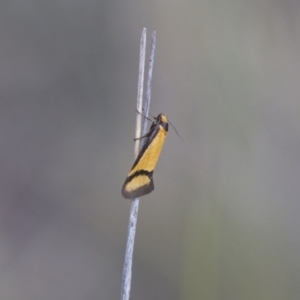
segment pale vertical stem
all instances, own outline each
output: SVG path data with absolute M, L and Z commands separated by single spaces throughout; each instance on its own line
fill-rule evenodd
M 154 62 L 154 58 L 156 43 L 156 33 L 155 30 L 152 34 L 151 42 L 151 46 L 149 62 L 148 71 L 147 83 L 146 90 L 146 94 L 144 106 L 144 113 L 148 118 L 150 102 L 151 98 L 151 90 L 152 78 Z M 147 128 L 147 119 L 145 118 L 143 125 L 143 132 L 142 136 L 144 136 L 146 134 Z
M 144 28 L 142 34 L 140 48 L 140 52 L 139 73 L 138 85 L 137 104 L 137 111 L 138 111 L 136 115 L 136 127 L 135 138 L 139 138 L 141 137 L 142 129 L 141 124 L 142 126 L 142 115 L 141 115 L 143 108 L 143 100 L 144 78 L 145 65 L 146 45 L 146 35 L 147 33 L 146 28 Z M 140 149 L 140 139 L 136 140 L 135 145 L 134 152 L 135 158 L 137 157 Z
M 156 32 L 153 32 L 151 42 L 151 49 L 149 63 L 148 76 L 146 94 L 145 100 L 143 106 L 143 97 L 144 75 L 145 65 L 146 43 L 146 28 L 144 28 L 141 39 L 140 50 L 139 77 L 138 86 L 137 107 L 136 126 L 136 130 L 135 137 L 138 138 L 145 135 L 147 131 L 147 125 L 148 119 L 144 117 L 143 124 L 143 130 L 141 130 L 142 126 L 142 117 L 141 113 L 144 111 L 146 117 L 148 117 L 151 97 L 151 87 L 153 68 L 154 60 L 154 56 L 156 41 Z M 135 198 L 131 203 L 128 231 L 126 248 L 124 266 L 123 271 L 121 295 L 121 300 L 129 300 L 130 294 L 132 271 L 132 262 L 135 236 L 138 213 L 139 203 L 139 198 Z M 140 139 L 137 139 L 135 145 L 135 158 L 137 157 L 140 150 Z
M 139 204 L 139 198 L 135 198 L 131 203 L 130 214 L 129 220 L 127 240 L 125 256 L 123 271 L 122 281 L 121 296 L 121 300 L 129 300 L 130 296 L 131 281 L 132 273 L 132 262 L 135 236 L 137 220 Z M 146 41 L 146 28 L 144 28 L 142 34 L 140 46 L 140 51 L 139 74 L 138 86 L 137 101 L 137 108 L 138 112 L 142 112 L 143 102 L 144 71 L 145 67 Z M 140 113 L 137 113 L 136 118 L 136 130 L 135 137 L 138 138 L 141 136 L 141 129 L 142 117 Z M 136 158 L 139 152 L 140 146 L 140 141 L 139 139 L 135 141 L 135 146 L 134 153 Z

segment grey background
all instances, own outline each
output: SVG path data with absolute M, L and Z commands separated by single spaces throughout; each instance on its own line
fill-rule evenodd
M 157 30 L 157 46 L 154 70 L 151 110 L 152 115 L 165 112 L 185 140 L 180 140 L 171 128 L 154 177 L 155 191 L 141 199 L 133 267 L 132 299 L 252 299 L 298 299 L 300 291 L 300 207 L 299 198 L 300 159 L 300 34 L 300 1 L 205 1 L 2 1 L 0 5 L 0 294 L 1 300 L 68 299 L 119 299 L 122 269 L 130 203 L 121 197 L 120 189 L 133 161 L 133 145 L 140 37 L 143 27 L 148 27 L 148 43 L 152 30 Z

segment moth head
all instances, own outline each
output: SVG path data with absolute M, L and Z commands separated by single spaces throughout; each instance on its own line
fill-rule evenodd
M 159 123 L 168 123 L 168 119 L 167 119 L 166 115 L 165 115 L 162 113 L 158 115 L 156 119 Z

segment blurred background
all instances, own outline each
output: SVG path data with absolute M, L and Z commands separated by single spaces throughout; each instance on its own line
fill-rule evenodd
M 143 27 L 148 28 L 148 47 L 152 31 L 157 30 L 157 44 L 153 78 L 151 114 L 166 113 L 185 141 L 181 141 L 171 127 L 154 176 L 155 191 L 141 199 L 134 255 L 131 299 L 189 299 L 236 299 L 299 299 L 300 289 L 300 100 L 300 2 L 291 0 L 215 1 L 42 1 L 2 1 L 0 5 L 0 186 L 0 300 L 119 299 L 130 203 L 121 197 L 121 187 L 132 165 L 140 38 Z

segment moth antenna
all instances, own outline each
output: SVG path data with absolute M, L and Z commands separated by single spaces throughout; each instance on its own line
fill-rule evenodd
M 152 115 L 149 113 L 149 114 L 152 118 L 156 120 L 157 118 Z
M 137 110 L 139 109 L 136 109 L 136 112 L 142 115 L 143 117 L 152 122 L 152 120 L 142 113 Z M 151 115 L 150 115 L 151 117 L 153 116 Z
M 169 119 L 168 121 L 173 128 L 177 135 L 183 140 L 184 140 L 179 134 L 174 126 L 170 121 Z

